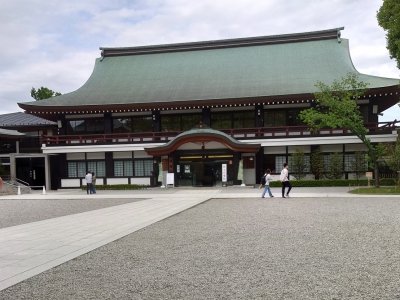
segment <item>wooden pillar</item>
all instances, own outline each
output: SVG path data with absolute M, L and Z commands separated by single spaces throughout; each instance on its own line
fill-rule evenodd
M 153 128 L 153 132 L 160 132 L 161 130 L 161 122 L 160 111 L 156 110 L 153 110 L 152 112 Z
M 255 118 L 255 122 L 254 126 L 257 127 L 264 127 L 264 106 L 261 104 L 256 104 L 255 107 L 254 114 Z
M 112 114 L 111 112 L 107 112 L 105 113 L 104 114 L 104 133 L 107 134 L 111 134 L 113 130 L 113 125 Z
M 105 161 L 106 177 L 104 180 L 104 184 L 107 184 L 107 178 L 110 178 L 114 176 L 113 165 L 113 153 L 111 152 L 105 152 Z
M 263 170 L 264 168 L 264 147 L 260 147 L 259 151 L 256 154 L 256 166 L 255 170 L 256 174 L 256 183 L 258 184 L 260 183 L 260 179 L 265 170 Z
M 202 111 L 202 123 L 210 127 L 211 127 L 211 109 L 209 108 L 203 108 Z

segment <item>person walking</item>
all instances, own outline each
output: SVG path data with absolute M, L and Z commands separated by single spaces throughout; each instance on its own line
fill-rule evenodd
M 96 181 L 96 177 L 94 172 L 90 173 L 92 174 L 92 178 L 91 191 L 93 194 L 96 194 L 96 187 L 95 189 Z
M 267 169 L 266 172 L 263 177 L 262 183 L 266 184 L 265 185 L 262 195 L 262 198 L 265 198 L 265 195 L 268 190 L 268 192 L 270 197 L 274 197 L 271 192 L 269 184 L 272 180 L 272 176 L 270 175 L 271 171 L 270 169 Z
M 92 174 L 88 171 L 85 177 L 85 178 L 87 185 L 87 194 L 91 194 L 92 192 L 91 193 L 92 178 Z
M 284 163 L 284 165 L 280 175 L 280 180 L 282 184 L 282 198 L 291 197 L 289 195 L 289 194 L 292 188 L 292 186 L 289 180 L 288 167 L 288 163 Z M 288 190 L 285 197 L 285 188 L 288 187 Z

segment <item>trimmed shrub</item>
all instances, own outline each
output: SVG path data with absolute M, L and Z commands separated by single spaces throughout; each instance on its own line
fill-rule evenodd
M 339 179 L 335 180 L 314 180 L 290 181 L 293 187 L 336 187 L 343 186 L 343 187 L 351 185 L 354 186 L 368 186 L 368 180 L 352 180 Z M 396 179 L 390 178 L 384 178 L 379 180 L 380 186 L 392 186 L 396 185 Z M 270 181 L 270 187 L 281 187 L 281 181 Z M 374 182 L 370 180 L 370 185 L 373 186 Z

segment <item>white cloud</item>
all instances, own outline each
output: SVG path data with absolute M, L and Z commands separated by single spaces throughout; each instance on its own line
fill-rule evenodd
M 44 86 L 63 93 L 70 92 L 80 87 L 88 79 L 93 68 L 95 58 L 100 55 L 98 47 L 103 46 L 107 47 L 130 46 L 234 38 L 253 36 L 282 34 L 320 30 L 345 26 L 342 37 L 350 39 L 350 50 L 355 67 L 362 73 L 386 77 L 398 78 L 400 73 L 396 66 L 395 61 L 391 60 L 385 46 L 385 32 L 377 25 L 376 12 L 382 4 L 382 0 L 333 0 L 329 1 L 309 0 L 277 1 L 279 0 L 251 1 L 204 0 L 200 1 L 178 0 L 147 0 L 131 1 L 127 0 L 85 1 L 72 0 L 68 1 L 14 0 L 3 3 L 0 12 L 0 35 L 2 43 L 0 50 L 0 100 L 2 104 L 1 113 L 18 111 L 17 102 L 30 101 L 30 88 Z M 389 111 L 384 114 L 391 115 Z

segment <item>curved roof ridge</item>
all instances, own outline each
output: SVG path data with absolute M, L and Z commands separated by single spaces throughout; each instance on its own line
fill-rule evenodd
M 340 42 L 340 31 L 344 29 L 344 27 L 338 27 L 338 28 L 316 31 L 296 33 L 275 35 L 227 39 L 212 40 L 192 42 L 140 46 L 128 47 L 100 47 L 102 59 L 109 56 L 119 56 L 141 54 L 145 54 L 178 51 L 203 50 L 219 48 L 236 47 L 256 45 L 274 44 L 300 42 L 313 40 L 336 39 Z

